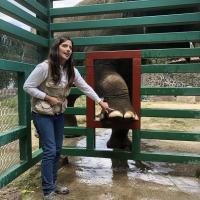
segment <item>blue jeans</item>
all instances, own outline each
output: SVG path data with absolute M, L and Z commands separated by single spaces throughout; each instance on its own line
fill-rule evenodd
M 55 190 L 55 184 L 57 177 L 58 163 L 63 142 L 64 126 L 64 114 L 54 115 L 55 116 L 44 115 L 32 112 L 33 120 L 33 122 L 38 132 L 42 147 L 43 151 L 41 167 L 41 171 L 42 185 L 44 195 L 46 195 L 50 193 Z

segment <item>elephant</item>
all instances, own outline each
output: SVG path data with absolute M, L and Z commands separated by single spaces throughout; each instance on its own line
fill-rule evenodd
M 132 95 L 131 76 L 130 78 L 131 70 L 131 62 L 129 59 L 115 60 L 99 60 L 95 61 L 95 91 L 108 102 L 109 106 L 115 110 L 107 115 L 103 113 L 102 117 L 106 120 L 112 119 L 113 120 L 118 120 L 122 123 L 127 120 L 138 120 L 140 114 L 135 112 L 135 108 L 133 108 L 131 102 Z M 67 32 L 72 37 L 86 37 L 91 36 L 122 35 L 148 33 L 159 33 L 173 31 L 186 31 L 191 29 L 191 25 L 186 26 L 182 25 L 177 26 L 165 26 L 150 27 L 140 26 L 132 28 L 118 28 L 102 30 L 93 30 L 85 31 Z M 184 43 L 168 43 L 164 44 L 160 43 L 150 44 L 141 44 L 133 45 L 135 44 L 117 46 L 117 45 L 109 46 L 111 45 L 99 46 L 84 46 L 75 47 L 76 52 L 106 51 L 126 50 L 145 49 L 154 49 L 174 47 L 189 47 L 189 43 L 182 42 Z M 71 18 L 71 20 L 78 21 L 90 19 L 118 18 L 136 16 L 155 15 L 171 13 L 183 13 L 187 10 L 189 12 L 194 10 L 197 8 L 186 8 L 182 9 L 174 9 L 162 11 L 147 11 L 129 12 L 89 16 L 79 16 Z M 128 136 L 129 129 L 119 128 L 113 128 L 111 136 L 107 143 L 108 148 L 127 150 L 130 151 L 132 146 Z M 66 118 L 65 124 L 69 126 L 77 125 L 76 117 L 72 115 L 68 115 Z M 70 95 L 68 98 L 68 106 L 74 106 L 74 104 L 79 95 Z M 101 2 L 97 0 L 84 0 L 79 3 L 79 5 L 87 5 Z M 105 0 L 104 3 L 123 2 L 119 0 Z M 66 20 L 65 17 L 61 19 L 55 19 L 55 22 L 62 22 Z M 84 63 L 76 62 L 75 65 L 81 65 Z M 70 22 L 70 17 L 66 18 Z

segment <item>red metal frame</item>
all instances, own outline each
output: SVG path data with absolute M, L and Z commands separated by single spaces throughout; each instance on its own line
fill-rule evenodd
M 120 128 L 135 129 L 139 129 L 140 127 L 140 91 L 141 75 L 140 71 L 141 61 L 141 53 L 138 49 L 133 51 L 107 51 L 91 52 L 87 53 L 86 58 L 86 78 L 89 85 L 93 88 L 94 88 L 94 60 L 98 59 L 124 59 L 122 58 L 132 59 L 132 105 L 139 118 L 139 120 L 124 120 L 123 123 L 116 123 L 116 121 L 111 119 L 112 120 L 100 121 L 96 121 L 95 118 L 95 102 L 89 98 L 87 96 L 87 127 L 96 128 Z

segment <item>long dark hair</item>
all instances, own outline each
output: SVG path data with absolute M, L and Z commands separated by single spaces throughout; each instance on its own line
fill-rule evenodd
M 52 78 L 56 85 L 57 84 L 60 82 L 61 78 L 60 66 L 59 51 L 59 45 L 64 42 L 68 40 L 70 40 L 72 43 L 72 48 L 73 48 L 73 43 L 69 36 L 62 36 L 58 38 L 54 40 L 54 42 L 50 49 L 48 59 L 48 61 L 50 69 L 50 74 Z M 74 79 L 75 75 L 74 69 L 73 58 L 73 49 L 72 52 L 72 53 L 70 57 L 65 63 L 63 67 L 63 69 L 65 69 L 67 73 L 66 73 L 68 77 L 68 85 L 70 88 L 73 84 Z

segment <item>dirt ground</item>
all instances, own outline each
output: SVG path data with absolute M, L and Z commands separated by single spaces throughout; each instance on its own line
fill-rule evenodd
M 200 165 L 194 164 L 182 164 L 151 162 L 143 163 L 149 168 L 143 169 L 136 167 L 135 161 L 129 160 L 128 163 L 129 168 L 112 168 L 112 159 L 81 157 L 69 157 L 69 164 L 63 166 L 59 171 L 59 182 L 68 186 L 70 190 L 70 194 L 65 196 L 60 195 L 60 199 L 78 200 L 169 200 L 200 200 Z M 166 130 L 183 131 L 200 133 L 200 119 L 175 119 L 153 118 L 142 118 L 142 129 Z M 38 164 L 11 183 L 10 187 L 17 187 L 21 193 L 22 199 L 27 200 L 37 200 L 42 199 L 40 176 L 40 162 Z M 153 150 L 183 152 L 200 154 L 200 146 L 199 142 L 194 142 L 150 140 L 142 140 L 142 148 L 149 151 Z M 162 108 L 185 109 L 196 109 L 200 110 L 200 104 L 191 104 L 172 102 L 142 102 L 142 108 Z M 96 148 L 106 148 L 106 143 L 110 136 L 111 132 L 109 129 L 98 129 L 96 132 Z M 70 145 L 85 146 L 86 141 L 84 137 L 76 138 L 65 138 L 64 145 Z M 33 136 L 33 149 L 38 148 L 38 139 Z

